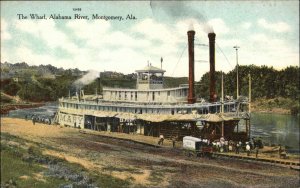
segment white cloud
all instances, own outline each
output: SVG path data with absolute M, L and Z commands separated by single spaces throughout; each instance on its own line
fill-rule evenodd
M 66 26 L 70 28 L 77 36 L 78 37 L 82 39 L 91 39 L 98 38 L 102 36 L 108 32 L 111 28 L 111 26 L 110 22 L 102 20 L 92 21 L 94 22 L 89 22 L 85 20 L 72 20 L 67 23 Z
M 54 49 L 59 47 L 66 50 L 67 51 L 72 54 L 76 54 L 79 50 L 79 48 L 69 39 L 67 34 L 57 28 L 55 22 L 52 20 L 41 20 L 37 21 L 27 20 L 19 20 L 14 23 L 16 28 L 17 29 L 21 31 L 29 33 L 36 37 L 41 39 L 46 42 L 46 43 L 50 48 Z
M 252 23 L 248 22 L 245 22 L 241 24 L 241 27 L 247 30 L 248 29 L 252 26 Z
M 283 22 L 271 23 L 267 21 L 264 19 L 259 19 L 257 22 L 259 26 L 260 26 L 266 29 L 280 33 L 285 32 L 287 32 L 291 30 L 290 24 L 289 26 L 287 23 Z
M 257 34 L 250 35 L 248 39 L 243 42 L 244 49 L 240 50 L 239 54 L 242 64 L 251 64 L 272 66 L 275 68 L 280 69 L 285 67 L 289 65 L 298 66 L 299 64 L 299 47 L 293 48 L 288 42 L 283 39 L 278 38 L 274 38 L 271 36 L 261 33 L 255 33 Z
M 138 41 L 131 36 L 130 37 L 130 33 L 125 33 L 121 31 L 116 31 L 112 30 L 110 23 L 106 21 L 95 21 L 91 22 L 83 21 L 71 21 L 66 24 L 69 29 L 71 29 L 78 38 L 85 40 L 86 47 L 90 47 L 99 49 L 99 50 L 111 47 L 124 47 L 143 48 L 150 45 L 150 42 L 146 40 L 138 40 Z
M 73 55 L 68 58 L 59 58 L 51 53 L 55 50 L 51 50 L 46 54 L 39 54 L 30 44 L 28 39 L 22 38 L 18 46 L 5 51 L 1 47 L 1 61 L 16 62 L 24 61 L 34 65 L 45 64 L 51 64 L 58 67 L 71 68 L 78 68 L 82 70 L 86 70 L 93 69 L 98 71 L 109 70 L 126 73 L 130 73 L 145 66 L 148 60 L 155 66 L 160 67 L 160 57 L 164 58 L 163 67 L 166 71 L 167 76 L 188 76 L 188 50 L 186 48 L 180 60 L 183 49 L 187 44 L 187 33 L 190 23 L 193 23 L 194 30 L 196 31 L 195 44 L 208 44 L 208 38 L 200 22 L 194 19 L 186 19 L 180 20 L 172 25 L 164 24 L 151 19 L 145 19 L 124 30 L 116 30 L 110 22 L 94 21 L 89 22 L 76 20 L 66 23 L 66 30 L 58 28 L 55 22 L 47 19 L 47 24 L 42 22 L 30 21 L 23 20 L 16 23 L 16 28 L 23 32 L 29 33 L 42 40 L 52 49 L 60 47 L 66 50 Z M 241 46 L 239 53 L 239 60 L 240 64 L 246 65 L 253 64 L 280 67 L 299 64 L 299 48 L 293 49 L 284 39 L 274 38 L 270 35 L 259 33 L 243 36 L 243 38 L 229 38 L 227 34 L 233 29 L 228 27 L 226 23 L 221 19 L 218 18 L 208 21 L 214 28 L 217 35 L 216 40 L 216 70 L 230 71 L 235 64 L 235 52 L 232 46 L 237 45 Z M 199 80 L 204 73 L 209 71 L 208 54 L 208 47 L 199 46 L 195 46 L 195 60 L 204 60 L 208 63 L 195 63 L 195 79 Z M 80 41 L 84 41 L 79 48 L 72 39 L 73 35 Z M 250 22 L 243 22 L 240 26 L 246 28 L 252 27 Z M 227 59 L 230 60 L 231 67 L 227 64 Z M 218 49 L 219 45 L 222 49 L 223 53 Z M 224 58 L 223 52 L 228 58 Z
M 146 19 L 136 24 L 132 29 L 132 31 L 140 33 L 144 35 L 144 37 L 150 40 L 157 40 L 163 43 L 169 43 L 176 44 L 178 41 L 179 40 L 177 36 L 173 33 L 171 28 L 164 24 L 159 23 L 155 21 L 152 19 Z
M 3 40 L 7 40 L 11 39 L 11 35 L 10 34 L 7 30 L 8 30 L 8 26 L 6 21 L 3 19 L 1 19 L 1 39 Z

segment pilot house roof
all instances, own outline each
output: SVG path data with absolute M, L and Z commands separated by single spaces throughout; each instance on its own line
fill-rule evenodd
M 151 73 L 162 73 L 167 72 L 165 70 L 155 67 L 151 65 L 149 65 L 140 70 L 136 70 L 136 72 L 140 73 L 144 72 Z

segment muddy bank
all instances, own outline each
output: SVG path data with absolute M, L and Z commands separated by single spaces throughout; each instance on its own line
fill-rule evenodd
M 42 106 L 46 104 L 44 103 L 33 103 L 29 104 L 9 104 L 1 105 L 0 114 L 7 114 L 10 112 L 8 111 L 20 109 L 33 108 L 41 107 Z
M 264 109 L 262 109 L 258 107 L 255 108 L 254 109 L 253 107 L 252 112 L 257 113 L 262 113 L 275 114 L 288 115 L 292 115 L 291 110 L 280 108 Z
M 123 187 L 225 187 L 266 187 L 299 187 L 299 173 L 286 168 L 261 164 L 247 163 L 230 159 L 223 160 L 219 159 L 212 160 L 204 158 L 189 158 L 176 150 L 168 147 L 156 148 L 121 140 L 109 139 L 95 135 L 85 134 L 80 133 L 78 129 L 69 128 L 58 126 L 51 126 L 37 123 L 33 126 L 32 122 L 20 119 L 4 118 L 1 121 L 1 129 L 3 133 L 13 135 L 17 138 L 22 139 L 22 142 L 7 140 L 7 144 L 13 144 L 17 145 L 21 143 L 29 142 L 41 150 L 40 154 L 62 159 L 70 163 L 79 165 L 85 170 L 92 174 L 100 172 L 104 175 L 113 177 L 121 182 L 116 186 L 108 186 L 111 187 L 122 187 L 121 181 L 125 181 L 129 183 Z M 98 178 L 94 178 L 95 186 L 100 186 L 102 184 L 97 183 Z M 125 135 L 134 138 L 136 135 Z M 63 172 L 69 172 L 63 168 Z M 74 180 L 70 178 L 70 184 Z M 150 140 L 151 136 L 146 138 Z

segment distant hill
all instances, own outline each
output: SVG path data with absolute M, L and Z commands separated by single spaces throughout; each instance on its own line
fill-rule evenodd
M 73 83 L 88 72 L 77 69 L 67 69 L 67 70 L 50 65 L 31 66 L 24 62 L 13 64 L 6 62 L 1 64 L 1 91 L 12 96 L 18 95 L 22 100 L 34 101 L 38 102 L 43 101 L 54 101 L 61 97 L 69 95 L 69 91 L 73 96 L 78 88 Z M 240 95 L 248 96 L 248 74 L 251 74 L 252 80 L 252 100 L 267 99 L 273 99 L 277 98 L 280 104 L 281 98 L 288 98 L 295 102 L 292 108 L 299 108 L 299 66 L 291 66 L 281 70 L 276 70 L 272 67 L 249 65 L 247 66 L 239 66 L 239 87 Z M 95 80 L 88 84 L 81 87 L 88 94 L 100 93 L 103 86 L 109 87 L 132 88 L 136 88 L 136 73 L 126 75 L 122 73 L 111 71 L 105 71 L 100 73 L 101 79 L 95 77 Z M 195 96 L 208 99 L 209 95 L 209 74 L 208 72 L 203 75 L 199 81 L 195 81 Z M 236 68 L 224 75 L 224 91 L 226 95 L 236 96 Z M 188 84 L 188 77 L 165 77 L 164 88 L 178 87 L 181 84 Z M 219 100 L 221 94 L 221 72 L 216 72 L 216 91 Z
M 80 70 L 76 68 L 74 69 L 70 69 L 66 70 L 62 68 L 58 68 L 49 64 L 47 65 L 41 65 L 37 66 L 33 65 L 31 66 L 24 62 L 12 64 L 7 62 L 2 63 L 1 61 L 1 79 L 7 79 L 14 78 L 19 77 L 17 78 L 27 79 L 33 76 L 47 78 L 53 78 L 53 79 L 58 75 L 62 75 L 65 71 L 69 71 L 73 76 L 80 76 L 86 73 L 86 71 L 80 71 Z

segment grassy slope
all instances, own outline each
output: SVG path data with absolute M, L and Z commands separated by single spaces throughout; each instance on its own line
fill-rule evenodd
M 61 171 L 66 171 L 72 175 L 79 175 L 84 174 L 84 176 L 88 177 L 88 183 L 102 187 L 127 187 L 130 183 L 127 181 L 121 180 L 108 175 L 103 174 L 100 172 L 90 172 L 79 164 L 71 163 L 61 159 L 52 156 L 42 155 L 42 148 L 45 147 L 30 141 L 19 138 L 5 133 L 1 133 L 1 187 L 5 185 L 20 187 L 43 187 L 48 188 L 57 187 L 74 183 L 74 181 L 70 180 L 67 175 L 58 174 L 59 176 L 50 173 L 49 164 L 56 164 L 64 170 Z

